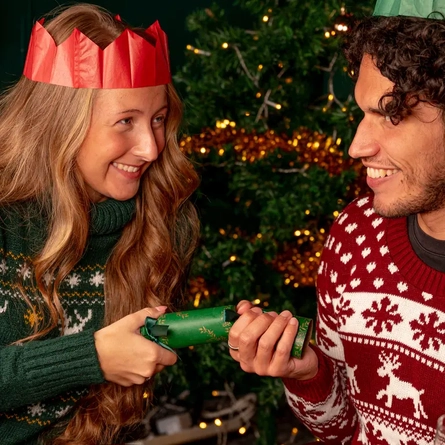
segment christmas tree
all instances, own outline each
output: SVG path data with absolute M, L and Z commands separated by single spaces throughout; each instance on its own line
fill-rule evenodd
M 332 222 L 344 206 L 365 188 L 358 165 L 346 155 L 358 120 L 353 98 L 353 90 L 341 52 L 341 38 L 353 24 L 355 18 L 371 12 L 370 0 L 343 4 L 335 0 L 238 0 L 228 9 L 215 4 L 210 8 L 197 11 L 186 20 L 195 40 L 187 46 L 187 61 L 174 79 L 185 101 L 185 128 L 180 147 L 192 158 L 203 181 L 194 198 L 201 218 L 202 232 L 201 242 L 192 266 L 189 286 L 190 308 L 202 308 L 234 304 L 243 299 L 252 300 L 266 310 L 280 311 L 288 309 L 295 314 L 314 318 L 316 309 L 315 284 L 320 255 Z M 281 379 L 266 378 L 244 373 L 229 355 L 226 343 L 216 343 L 178 351 L 181 361 L 161 374 L 157 392 L 158 402 L 164 398 L 191 414 L 191 424 L 198 424 L 213 405 L 214 412 L 230 412 L 230 407 L 247 395 L 254 395 L 256 411 L 244 419 L 244 427 L 252 426 L 258 444 L 276 444 L 276 413 L 285 408 Z M 225 397 L 229 410 L 220 409 Z

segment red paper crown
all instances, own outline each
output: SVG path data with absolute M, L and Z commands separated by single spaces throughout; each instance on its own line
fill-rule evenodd
M 167 37 L 157 21 L 144 31 L 147 39 L 127 29 L 103 50 L 76 28 L 64 42 L 57 46 L 53 38 L 43 26 L 43 19 L 35 23 L 32 31 L 23 74 L 30 80 L 75 88 L 132 88 L 163 85 L 171 81 L 167 41 Z

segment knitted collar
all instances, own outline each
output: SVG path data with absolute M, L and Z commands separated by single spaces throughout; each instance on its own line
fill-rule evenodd
M 117 201 L 113 199 L 108 199 L 102 202 L 93 204 L 91 212 L 91 230 L 93 234 L 97 234 L 104 235 L 119 231 L 131 220 L 135 212 L 136 205 L 136 201 L 134 198 L 126 201 Z

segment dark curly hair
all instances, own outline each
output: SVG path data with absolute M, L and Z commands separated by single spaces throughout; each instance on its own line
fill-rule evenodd
M 382 74 L 395 84 L 392 92 L 386 94 L 380 99 L 379 108 L 396 125 L 412 112 L 413 108 L 421 102 L 425 102 L 445 111 L 445 20 L 417 18 L 402 16 L 396 17 L 373 17 L 365 18 L 357 24 L 345 39 L 343 47 L 344 53 L 349 65 L 349 71 L 354 81 L 358 78 L 361 60 L 364 54 L 370 54 Z

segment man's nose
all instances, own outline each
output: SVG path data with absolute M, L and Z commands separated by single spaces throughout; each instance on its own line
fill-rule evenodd
M 375 155 L 379 148 L 379 144 L 376 137 L 377 137 L 376 133 L 367 122 L 363 119 L 360 123 L 357 129 L 353 140 L 349 148 L 348 152 L 351 157 L 356 159 L 370 157 Z

